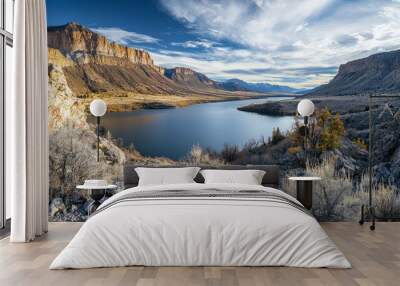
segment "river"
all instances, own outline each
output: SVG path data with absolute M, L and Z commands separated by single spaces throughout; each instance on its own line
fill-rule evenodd
M 288 99 L 288 97 L 273 97 L 269 98 L 206 103 L 193 105 L 183 108 L 142 110 L 130 112 L 107 113 L 100 124 L 110 131 L 114 138 L 121 138 L 125 146 L 133 145 L 143 156 L 162 156 L 174 159 L 180 159 L 189 152 L 195 143 L 205 148 L 209 147 L 220 152 L 225 144 L 235 144 L 241 147 L 250 140 L 271 136 L 273 128 L 279 127 L 283 131 L 289 130 L 293 124 L 293 117 L 289 116 L 275 117 L 256 114 L 237 110 L 238 107 L 254 103 L 260 103 Z

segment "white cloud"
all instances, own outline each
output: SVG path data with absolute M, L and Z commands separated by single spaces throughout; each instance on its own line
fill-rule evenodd
M 210 48 L 219 44 L 215 43 L 217 42 L 210 41 L 206 39 L 201 39 L 197 40 L 194 40 L 182 42 L 175 42 L 171 43 L 171 45 L 176 46 L 180 46 L 186 48 L 200 48 L 198 47 L 205 48 Z
M 190 52 L 183 52 L 164 50 L 156 50 L 151 52 L 151 55 L 157 64 L 169 68 L 177 66 L 188 67 L 205 74 L 209 77 L 216 80 L 224 80 L 232 78 L 238 78 L 250 82 L 267 82 L 273 84 L 287 85 L 300 88 L 309 88 L 327 82 L 334 72 L 328 74 L 319 72 L 318 79 L 312 70 L 311 72 L 304 71 L 303 67 L 294 65 L 285 67 L 280 67 L 273 63 L 277 61 L 261 52 L 260 53 L 252 52 L 248 50 L 233 49 L 224 47 L 210 49 L 206 54 L 201 54 Z
M 183 64 L 186 60 L 189 65 L 206 73 L 221 77 L 237 77 L 252 81 L 271 79 L 277 81 L 286 80 L 294 86 L 299 87 L 317 85 L 328 81 L 335 73 L 318 73 L 305 75 L 303 81 L 299 81 L 295 73 L 290 74 L 289 70 L 310 67 L 324 67 L 337 66 L 348 61 L 375 53 L 400 48 L 400 1 L 382 0 L 345 1 L 337 0 L 290 0 L 284 1 L 264 0 L 160 0 L 169 13 L 186 25 L 200 37 L 212 41 L 225 41 L 233 43 L 241 48 L 231 48 L 210 46 L 203 58 L 199 60 L 199 55 L 186 55 L 177 60 Z M 276 68 L 274 73 L 247 74 L 227 74 L 226 70 L 256 69 L 261 66 L 265 70 Z M 176 59 L 160 53 L 155 57 L 165 64 L 172 64 Z
M 124 30 L 116 27 L 99 27 L 97 28 L 91 28 L 92 31 L 99 33 L 103 35 L 110 40 L 122 44 L 127 45 L 131 43 L 155 43 L 159 42 L 159 40 L 155 38 L 148 35 L 138 33 Z

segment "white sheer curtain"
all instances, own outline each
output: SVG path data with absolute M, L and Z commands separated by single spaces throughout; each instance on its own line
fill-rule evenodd
M 45 8 L 45 0 L 17 0 L 15 6 L 14 57 L 15 61 L 14 72 L 14 93 L 6 104 L 8 108 L 7 115 L 6 163 L 8 170 L 6 180 L 6 186 L 11 188 L 12 197 L 11 226 L 11 233 L 10 242 L 28 242 L 47 231 L 48 225 L 48 166 L 47 91 L 48 80 L 47 75 L 47 28 Z

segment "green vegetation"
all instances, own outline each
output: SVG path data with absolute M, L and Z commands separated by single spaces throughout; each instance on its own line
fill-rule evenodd
M 316 113 L 316 122 L 318 122 L 314 125 L 315 131 L 310 135 L 315 137 L 315 147 L 321 151 L 332 150 L 340 147 L 342 138 L 345 132 L 343 121 L 341 119 L 339 114 L 334 115 L 329 111 L 330 110 L 326 108 L 321 111 Z
M 327 107 L 319 111 L 314 112 L 316 117 L 312 118 L 307 129 L 308 139 L 308 149 L 321 152 L 337 149 L 341 146 L 342 139 L 345 133 L 344 124 L 339 114 L 333 115 Z M 305 128 L 300 119 L 298 119 L 295 124 L 294 129 L 290 134 L 292 141 L 295 146 L 304 146 Z
M 277 144 L 286 138 L 286 137 L 280 130 L 278 126 L 277 128 L 273 128 L 272 132 L 272 136 L 270 142 L 271 144 L 275 145 Z

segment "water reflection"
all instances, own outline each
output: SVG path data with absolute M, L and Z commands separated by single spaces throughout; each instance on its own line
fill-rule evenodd
M 146 156 L 161 156 L 178 159 L 186 155 L 195 143 L 205 148 L 210 147 L 216 150 L 221 150 L 225 143 L 243 145 L 252 139 L 258 139 L 262 136 L 267 137 L 272 134 L 272 129 L 278 127 L 284 131 L 290 129 L 293 123 L 293 118 L 289 116 L 279 117 L 274 117 L 239 111 L 237 107 L 255 103 L 261 103 L 266 101 L 287 99 L 287 97 L 280 98 L 270 98 L 200 104 L 178 109 L 142 110 L 133 112 L 107 113 L 101 124 L 116 138 L 121 138 L 126 146 L 133 144 L 140 153 Z

